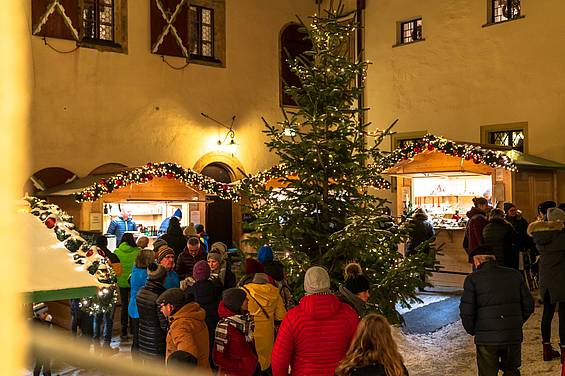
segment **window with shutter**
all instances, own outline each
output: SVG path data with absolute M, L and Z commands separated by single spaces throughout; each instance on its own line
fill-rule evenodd
M 188 58 L 189 57 L 188 42 L 188 0 L 151 0 L 150 4 L 151 24 L 151 52 L 155 54 Z
M 33 35 L 63 39 L 79 40 L 80 31 L 79 30 L 79 5 L 77 0 L 32 0 L 32 31 Z

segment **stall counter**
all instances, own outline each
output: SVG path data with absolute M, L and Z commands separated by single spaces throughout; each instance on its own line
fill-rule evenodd
M 441 255 L 437 254 L 436 258 L 439 262 L 441 267 L 440 271 L 432 273 L 430 281 L 434 286 L 459 287 L 462 288 L 466 275 L 472 272 L 472 267 L 468 260 L 467 254 L 463 248 L 463 241 L 465 233 L 465 227 L 455 228 L 435 228 L 436 234 L 436 248 L 441 246 Z

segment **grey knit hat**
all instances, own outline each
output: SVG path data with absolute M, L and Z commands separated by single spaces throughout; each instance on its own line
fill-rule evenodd
M 207 260 L 211 260 L 210 259 L 217 261 L 218 263 L 222 263 L 222 255 L 220 253 L 214 252 L 210 252 L 207 257 Z
M 330 278 L 328 273 L 326 269 L 319 266 L 315 266 L 308 269 L 305 274 L 304 281 L 304 288 L 307 295 L 315 294 L 328 293 L 330 292 Z
M 168 244 L 164 239 L 159 238 L 155 240 L 153 244 L 153 250 L 154 250 L 156 254 L 157 252 L 161 246 L 165 245 L 169 245 Z
M 554 208 L 548 208 L 547 211 L 547 215 L 548 221 L 558 221 L 565 222 L 565 211 L 562 210 L 556 207 Z

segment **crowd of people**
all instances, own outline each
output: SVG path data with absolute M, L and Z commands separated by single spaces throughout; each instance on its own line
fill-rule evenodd
M 319 266 L 310 267 L 304 274 L 304 296 L 296 303 L 287 282 L 283 264 L 276 259 L 271 248 L 265 245 L 257 250 L 257 257 L 244 259 L 244 275 L 237 281 L 224 243 L 204 244 L 204 228 L 181 229 L 179 219 L 174 216 L 169 219 L 166 232 L 148 248 L 148 239 L 142 236 L 135 241 L 130 233 L 124 232 L 114 253 L 108 251 L 110 265 L 117 274 L 121 305 L 121 339 L 124 343 L 132 337 L 131 354 L 137 361 L 153 360 L 168 365 L 182 365 L 223 376 L 288 375 L 351 375 L 404 376 L 408 374 L 386 318 L 367 310 L 371 284 L 359 264 L 352 262 L 344 268 L 344 280 L 335 293 L 330 289 L 330 278 L 327 270 Z M 565 332 L 565 212 L 554 203 L 546 202 L 539 206 L 540 219 L 528 225 L 511 203 L 504 204 L 504 210 L 491 208 L 485 199 L 478 198 L 469 212 L 464 246 L 474 270 L 465 280 L 460 309 L 463 326 L 475 338 L 479 375 L 497 375 L 500 367 L 508 376 L 518 375 L 521 359 L 522 326 L 534 310 L 534 303 L 521 270 L 525 251 L 538 257 L 540 289 L 544 310 L 541 328 L 544 361 L 564 356 Z M 110 354 L 120 350 L 110 346 L 114 314 L 112 310 L 91 318 L 92 336 L 103 351 Z M 406 258 L 413 252 L 425 251 L 419 245 L 435 235 L 424 213 L 419 211 L 413 218 L 414 228 L 421 232 L 421 237 L 413 233 L 408 244 Z M 559 330 L 561 354 L 550 346 L 551 321 L 557 304 L 564 307 L 559 309 Z M 98 247 L 107 251 L 107 239 L 101 235 L 94 241 Z M 46 317 L 43 307 L 38 307 L 36 318 Z
M 464 291 L 460 305 L 460 314 L 464 328 L 475 339 L 478 371 L 480 376 L 498 375 L 498 371 L 502 370 L 506 376 L 520 375 L 522 334 L 522 326 L 534 311 L 534 301 L 529 290 L 536 285 L 529 280 L 529 274 L 525 272 L 525 261 L 529 261 L 530 267 L 539 277 L 539 293 L 544 308 L 541 322 L 542 354 L 544 362 L 559 358 L 563 364 L 565 358 L 565 210 L 565 204 L 558 205 L 552 201 L 545 201 L 538 206 L 538 220 L 528 224 L 514 204 L 506 203 L 501 208 L 491 208 L 487 200 L 481 197 L 473 200 L 474 206 L 467 214 L 469 220 L 466 227 L 464 246 L 475 271 L 467 276 L 464 283 Z M 559 325 L 560 353 L 551 346 L 551 324 L 557 305 L 559 306 Z

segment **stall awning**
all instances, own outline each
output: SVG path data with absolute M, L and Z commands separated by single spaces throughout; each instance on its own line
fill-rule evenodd
M 27 243 L 29 259 L 27 277 L 17 283 L 20 292 L 24 295 L 26 300 L 34 302 L 59 300 L 95 296 L 98 284 L 97 278 L 84 270 L 82 266 L 75 264 L 71 254 L 66 248 L 63 243 L 58 240 L 53 230 L 49 229 L 33 215 L 25 212 L 18 212 L 16 218 L 19 226 L 27 231 Z
M 104 174 L 102 175 L 90 175 L 80 178 L 74 180 L 68 183 L 52 187 L 45 190 L 37 193 L 37 197 L 58 196 L 68 196 L 73 195 L 94 184 L 102 179 L 107 179 L 115 174 Z

